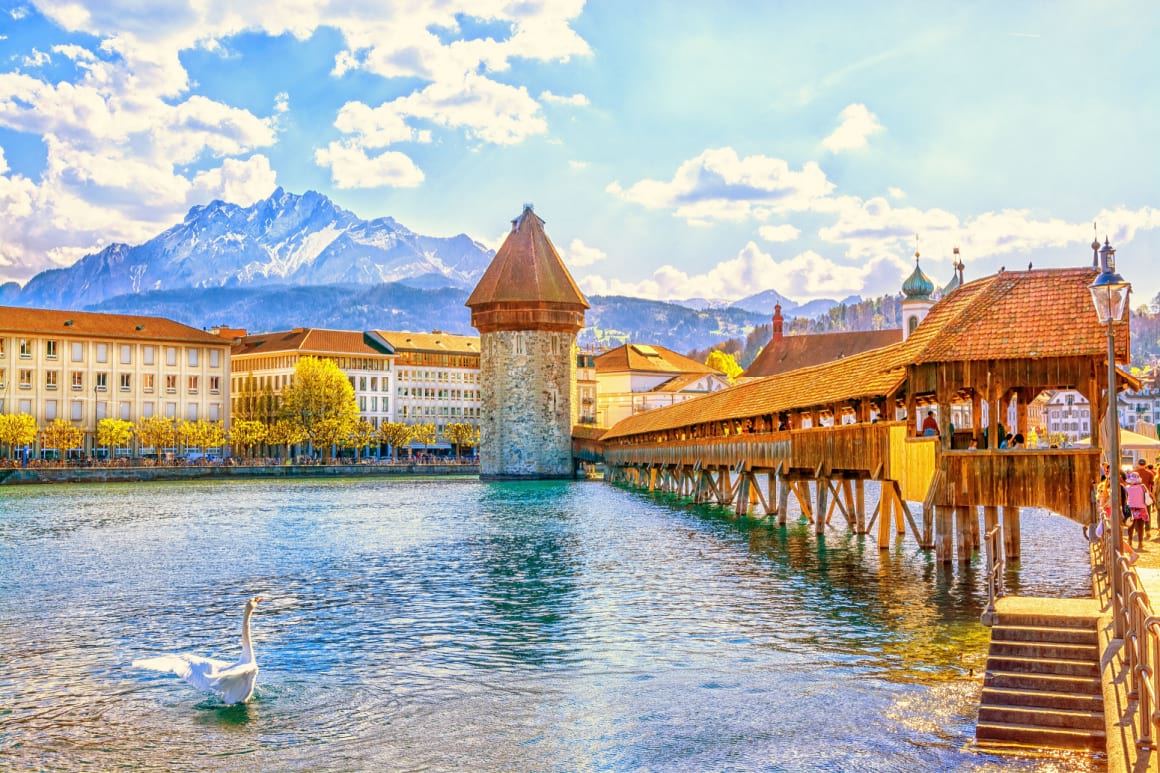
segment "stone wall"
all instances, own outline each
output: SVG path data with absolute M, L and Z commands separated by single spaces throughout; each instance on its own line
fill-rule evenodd
M 542 331 L 497 331 L 481 335 L 481 389 L 482 393 L 480 463 L 481 477 L 494 479 L 515 478 L 571 478 L 574 474 L 571 453 L 571 429 L 576 420 L 575 378 L 576 338 L 574 333 Z
M 426 464 L 422 465 L 391 464 L 387 465 L 308 465 L 228 466 L 216 465 L 181 467 L 163 467 L 31 468 L 0 469 L 0 485 L 63 483 L 95 483 L 176 480 L 268 478 L 365 477 L 477 475 L 479 471 L 478 466 L 459 464 Z

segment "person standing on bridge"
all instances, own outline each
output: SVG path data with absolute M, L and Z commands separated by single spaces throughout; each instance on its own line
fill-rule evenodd
M 937 421 L 934 416 L 933 410 L 928 410 L 927 415 L 922 424 L 922 436 L 939 436 L 939 426 Z
M 1144 537 L 1145 527 L 1148 520 L 1147 492 L 1138 473 L 1133 470 L 1126 477 L 1127 488 L 1126 495 L 1126 503 L 1131 513 L 1131 522 L 1128 539 L 1131 545 L 1132 533 L 1136 533 L 1136 550 L 1141 549 Z
M 1147 494 L 1146 498 L 1147 502 L 1148 518 L 1146 522 L 1146 532 L 1150 534 L 1150 530 L 1152 511 L 1154 507 L 1154 500 L 1156 492 L 1155 485 L 1155 473 L 1150 469 L 1145 460 L 1142 458 L 1137 461 L 1136 471 L 1139 476 Z

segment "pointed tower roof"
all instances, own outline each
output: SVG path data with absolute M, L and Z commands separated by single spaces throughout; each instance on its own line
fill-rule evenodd
M 481 331 L 505 329 L 578 329 L 583 326 L 583 312 L 590 306 L 568 271 L 544 229 L 544 221 L 534 213 L 531 205 L 525 205 L 521 214 L 512 221 L 512 229 L 465 304 L 472 309 L 472 324 Z

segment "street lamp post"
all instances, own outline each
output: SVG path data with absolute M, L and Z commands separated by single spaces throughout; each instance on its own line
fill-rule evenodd
M 1120 466 L 1120 452 L 1113 322 L 1121 320 L 1132 286 L 1115 271 L 1115 251 L 1105 238 L 1104 246 L 1100 249 L 1101 271 L 1089 288 L 1099 321 L 1106 325 L 1107 345 L 1107 415 L 1110 512 L 1113 563 L 1111 579 L 1115 638 L 1124 638 L 1125 628 L 1119 595 L 1122 584 L 1122 572 L 1119 561 L 1122 542 L 1123 523 L 1119 480 Z

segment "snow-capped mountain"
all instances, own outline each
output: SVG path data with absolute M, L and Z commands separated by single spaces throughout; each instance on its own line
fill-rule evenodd
M 22 305 L 78 309 L 114 296 L 160 290 L 267 285 L 375 284 L 400 281 L 424 287 L 472 288 L 495 253 L 464 234 L 448 238 L 421 236 L 388 217 L 367 221 L 334 204 L 327 196 L 311 191 L 298 196 L 279 187 L 270 197 L 245 208 L 220 201 L 192 208 L 183 221 L 141 245 L 114 244 L 65 268 L 41 272 L 27 283 L 16 302 Z

